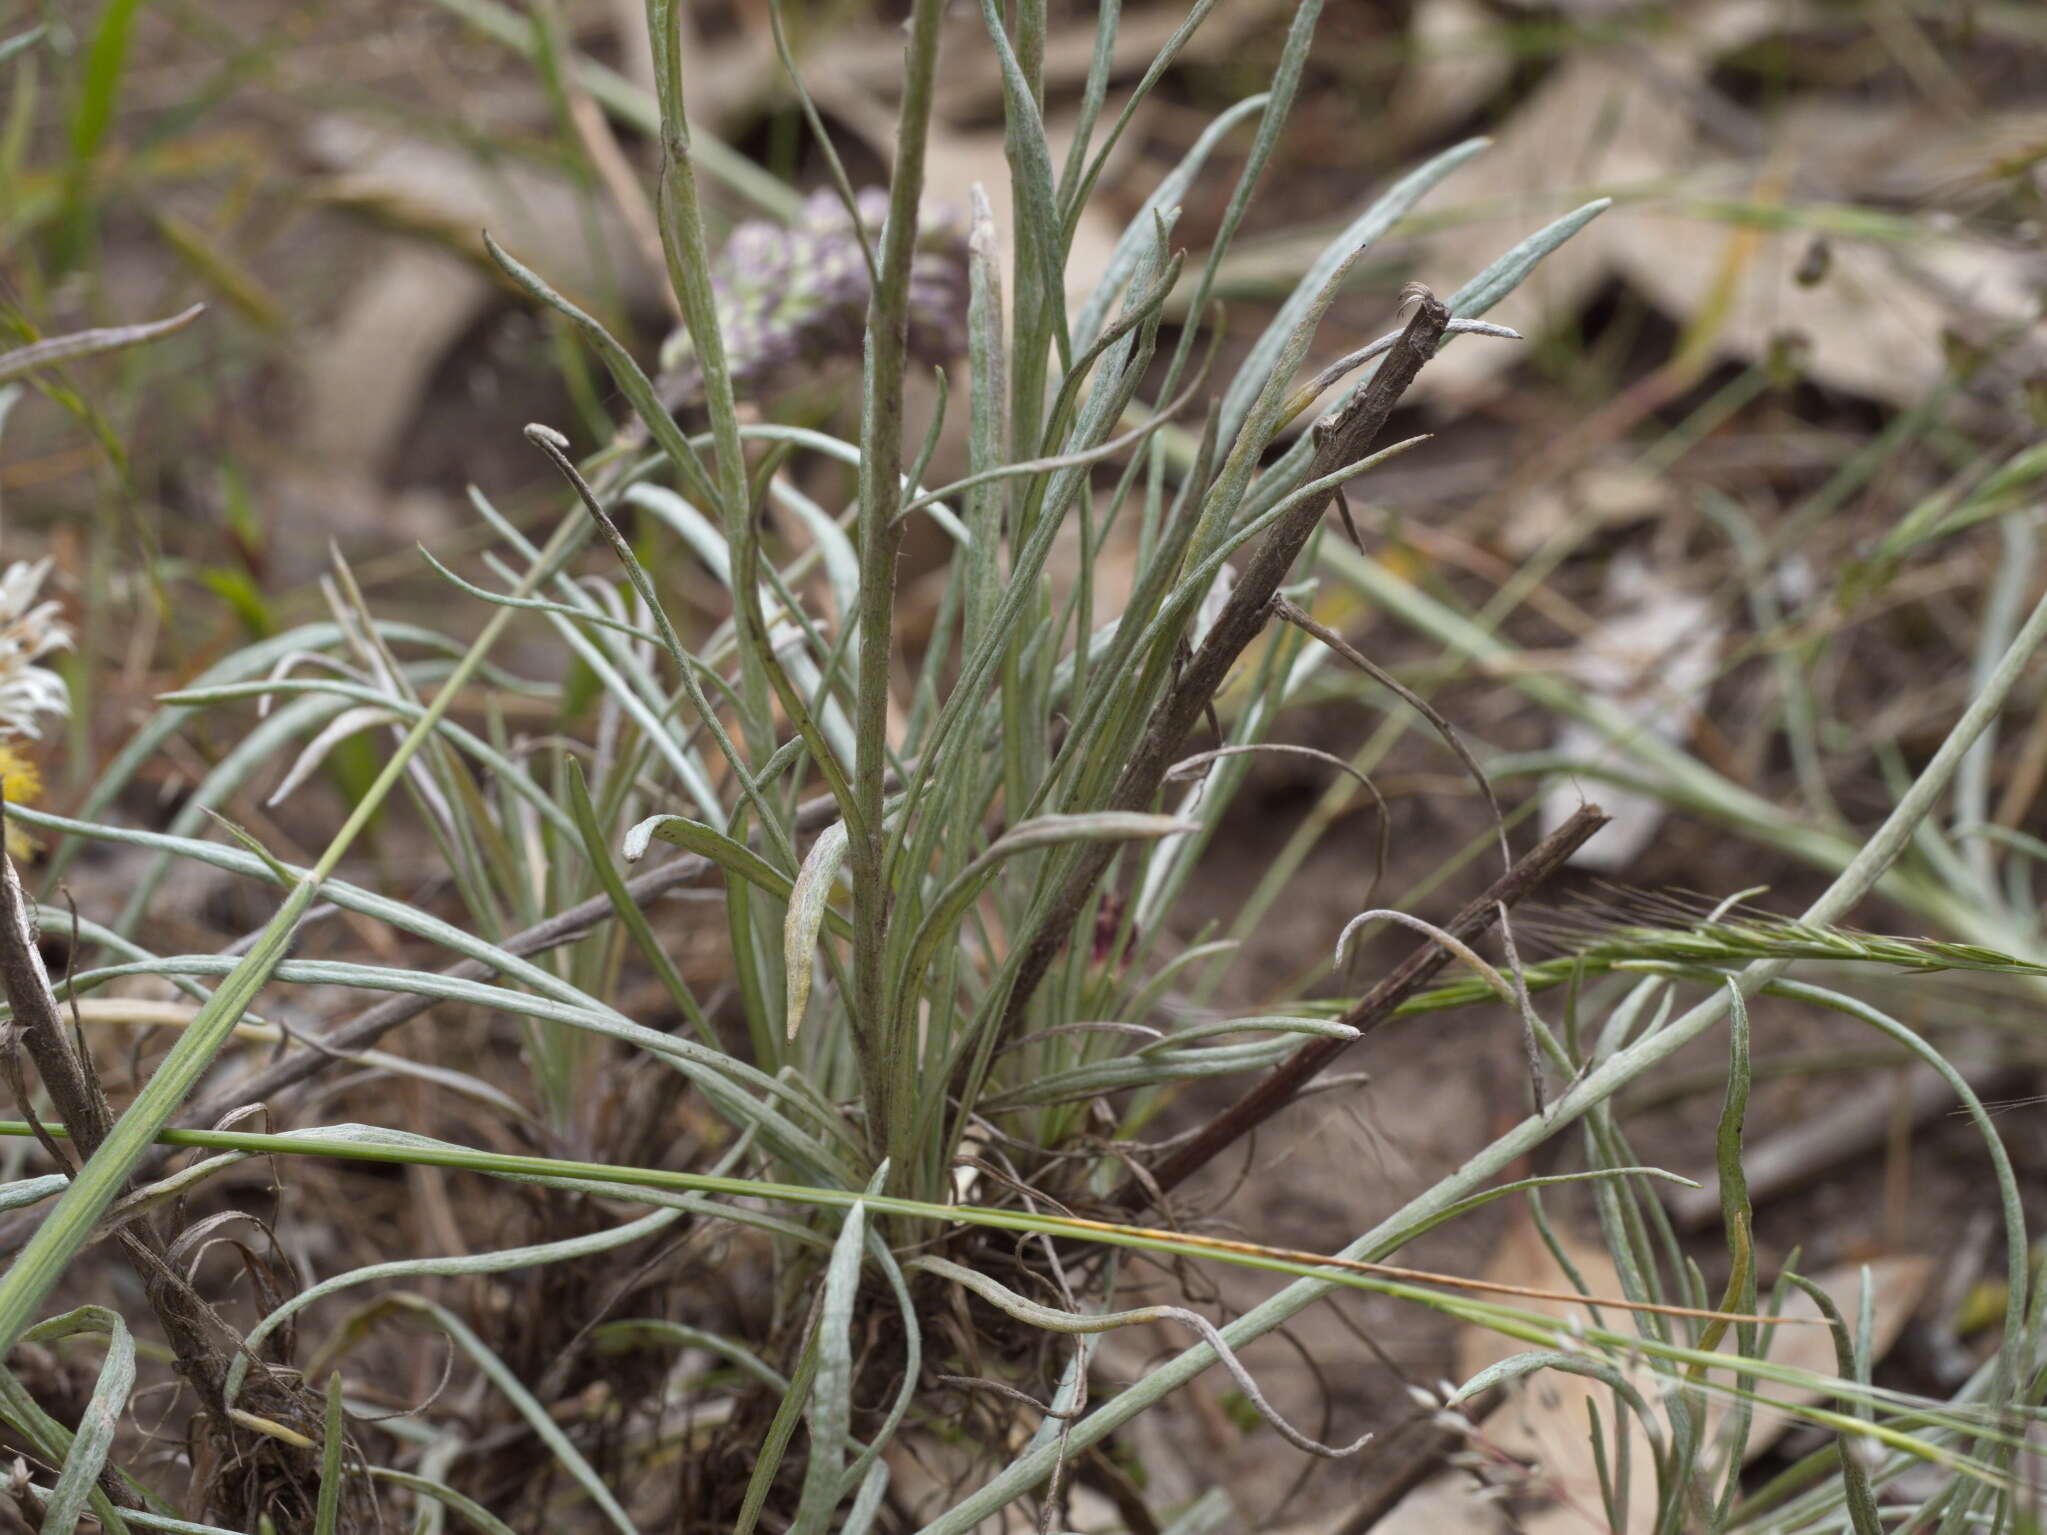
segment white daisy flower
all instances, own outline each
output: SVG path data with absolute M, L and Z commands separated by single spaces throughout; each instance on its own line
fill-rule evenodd
M 68 713 L 68 689 L 58 674 L 35 664 L 45 654 L 71 645 L 71 634 L 58 618 L 60 607 L 56 601 L 35 601 L 52 564 L 48 558 L 34 563 L 14 562 L 0 578 L 0 735 L 39 736 L 38 715 Z

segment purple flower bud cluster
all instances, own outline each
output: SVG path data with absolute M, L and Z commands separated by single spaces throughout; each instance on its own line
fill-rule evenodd
M 834 359 L 859 359 L 872 284 L 850 213 L 834 193 L 825 189 L 808 197 L 787 226 L 757 219 L 736 225 L 713 266 L 714 295 L 731 379 L 737 394 L 759 397 Z M 966 350 L 968 230 L 964 218 L 954 210 L 927 210 L 920 218 L 909 285 L 908 350 L 912 359 L 927 367 L 943 366 Z M 698 402 L 702 395 L 702 374 L 687 330 L 677 330 L 662 351 L 663 396 L 673 409 Z M 886 192 L 872 187 L 856 195 L 858 215 L 871 243 L 878 245 L 889 202 Z

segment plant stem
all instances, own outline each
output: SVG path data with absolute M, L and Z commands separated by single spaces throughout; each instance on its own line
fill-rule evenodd
M 468 683 L 516 611 L 499 607 L 343 824 L 307 877 L 291 891 L 260 939 L 187 1028 L 0 1280 L 0 1350 L 10 1346 L 30 1324 L 36 1309 L 157 1136 L 199 1080 L 285 954 L 291 934 L 317 894 Z M 552 553 L 574 533 L 581 514 L 562 523 L 543 558 L 524 577 L 513 595 L 526 597 L 550 567 Z
M 1338 1037 L 1313 1039 L 1158 1165 L 1147 1179 L 1128 1183 L 1117 1203 L 1132 1211 L 1145 1208 L 1295 1099 L 1306 1085 L 1356 1041 Z M 1513 905 L 1541 886 L 1608 818 L 1596 805 L 1582 808 L 1443 925 L 1452 937 L 1466 941 L 1492 928 L 1504 906 Z M 1437 941 L 1424 940 L 1377 983 L 1340 1020 L 1364 1034 L 1379 1026 L 1450 961 L 1451 952 Z
M 696 178 L 694 149 L 686 117 L 676 0 L 646 0 L 660 112 L 662 164 L 657 203 L 661 237 L 670 279 L 700 365 L 704 402 L 716 451 L 714 469 L 720 524 L 735 554 L 749 535 L 750 500 L 745 457 L 711 276 L 711 261 Z M 755 762 L 765 761 L 775 747 L 768 735 L 767 684 L 761 652 L 744 644 L 739 647 L 742 724 Z
M 875 1042 L 876 1050 L 865 1075 L 875 1152 L 890 1156 L 895 1179 L 907 1177 L 915 1161 L 898 1142 L 910 1117 L 896 1100 L 897 1060 L 911 1042 L 888 1038 L 886 957 L 889 901 L 883 826 L 896 570 L 902 535 L 898 514 L 901 498 L 904 375 L 907 363 L 909 293 L 944 0 L 916 0 L 910 19 L 889 211 L 881 242 L 879 279 L 872 292 L 866 326 L 857 532 L 860 581 L 855 710 L 854 811 L 849 821 L 848 865 L 853 893 L 853 973 L 855 1032 Z
M 1251 558 L 1205 640 L 1158 706 L 1103 808 L 1114 810 L 1140 809 L 1152 801 L 1180 747 L 1223 684 L 1232 666 L 1268 622 L 1271 601 L 1335 498 L 1335 487 L 1306 501 L 1268 534 Z M 1444 305 L 1426 290 L 1417 290 L 1421 302 L 1370 384 L 1346 407 L 1315 425 L 1316 450 L 1305 480 L 1331 475 L 1363 456 L 1443 335 L 1450 317 Z M 1087 899 L 1117 852 L 1113 844 L 1089 844 L 1080 850 L 1064 886 L 1026 944 L 997 1032 L 996 1047 L 1019 1031 L 1026 1009 Z
M 1475 1154 L 1458 1169 L 1341 1250 L 1341 1259 L 1381 1259 L 1531 1150 L 1696 1039 L 1721 1018 L 1730 1004 L 1729 990 L 1720 989 L 1651 1035 L 1620 1051 L 1565 1091 L 1546 1115 L 1532 1116 Z M 1818 925 L 1839 921 L 1874 888 L 1950 784 L 1962 757 L 2003 705 L 2028 662 L 2047 640 L 2047 598 L 2043 598 L 1962 717 L 1898 806 L 1801 919 Z M 962 1535 L 1051 1475 L 1058 1460 L 1081 1452 L 1217 1362 L 1206 1343 L 1193 1346 L 1069 1428 L 1056 1441 L 1017 1458 L 988 1484 L 921 1528 L 920 1535 Z M 1329 1279 L 1298 1280 L 1223 1328 L 1223 1338 L 1234 1348 L 1272 1331 L 1331 1292 Z M 1789 960 L 1763 960 L 1746 967 L 1733 981 L 1749 996 L 1782 974 Z

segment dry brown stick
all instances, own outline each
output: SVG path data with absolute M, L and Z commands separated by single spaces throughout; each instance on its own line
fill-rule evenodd
M 1102 808 L 1113 810 L 1140 810 L 1152 802 L 1191 729 L 1199 722 L 1240 655 L 1263 630 L 1270 617 L 1271 602 L 1334 499 L 1332 489 L 1307 500 L 1273 528 L 1255 550 L 1204 641 L 1152 713 L 1144 733 Z M 1413 315 L 1371 381 L 1351 402 L 1318 422 L 1313 430 L 1316 449 L 1303 481 L 1326 477 L 1362 459 L 1425 362 L 1433 355 L 1450 321 L 1446 306 L 1418 284 L 1407 291 L 1417 302 Z M 1084 843 L 1069 877 L 1025 946 L 993 1043 L 996 1049 L 1016 1033 L 1027 1008 L 1086 901 L 1118 851 L 1114 843 Z
M 5 1048 L 11 1053 L 17 1044 L 27 1052 L 82 1157 L 89 1157 L 105 1138 L 112 1125 L 111 1109 L 75 1050 L 60 1015 L 48 975 L 37 946 L 29 908 L 11 859 L 0 851 L 0 977 L 11 1011 Z
M 82 1162 L 96 1154 L 111 1130 L 115 1116 L 86 1055 L 75 1045 L 63 1019 L 38 946 L 31 910 L 10 857 L 0 850 L 0 986 L 12 1011 L 0 1040 L 5 1076 L 26 1115 L 33 1112 L 15 1052 L 26 1051 Z M 258 1443 L 231 1421 L 225 1389 L 227 1367 L 241 1340 L 205 1302 L 173 1262 L 162 1231 L 147 1217 L 123 1225 L 113 1234 L 140 1280 L 146 1299 L 172 1347 L 178 1373 L 194 1386 L 213 1434 L 239 1464 L 281 1463 L 284 1473 L 305 1480 L 307 1458 L 279 1442 Z M 304 1389 L 258 1377 L 251 1395 L 270 1417 L 303 1425 L 319 1420 Z M 99 1484 L 118 1507 L 132 1500 L 109 1470 Z M 52 1148 L 60 1167 L 73 1170 Z
M 321 1035 L 301 1039 L 302 1049 L 239 1077 L 179 1113 L 173 1124 L 182 1127 L 211 1127 L 228 1114 L 300 1084 L 326 1068 L 373 1047 L 385 1034 L 415 1018 L 442 999 L 405 992 L 391 997 Z M 547 951 L 585 936 L 616 914 L 610 898 L 599 894 L 509 938 L 498 947 L 517 958 Z M 626 881 L 626 891 L 639 905 L 648 903 L 673 888 L 708 873 L 714 865 L 697 855 L 681 855 Z M 0 1257 L 16 1251 L 33 1225 L 33 1217 L 0 1224 Z M 486 979 L 496 973 L 493 966 L 472 958 L 443 969 L 442 976 L 464 980 Z M 160 1169 L 175 1149 L 159 1145 L 139 1169 L 146 1174 Z M 799 809 L 799 826 L 813 805 Z
M 1128 1210 L 1141 1210 L 1291 1102 L 1313 1078 L 1329 1066 L 1355 1039 L 1324 1036 L 1303 1046 L 1257 1085 L 1151 1170 L 1149 1179 L 1128 1184 L 1118 1201 Z M 1587 804 L 1444 924 L 1446 932 L 1465 942 L 1489 929 L 1497 920 L 1503 906 L 1516 903 L 1544 883 L 1609 818 L 1596 806 Z M 1344 1015 L 1341 1022 L 1365 1034 L 1379 1026 L 1450 961 L 1450 951 L 1430 939 L 1419 944 Z
M 11 1014 L 0 1049 L 7 1055 L 6 1074 L 25 1114 L 33 1112 L 14 1056 L 17 1046 L 28 1054 L 80 1161 L 89 1160 L 106 1140 L 115 1117 L 86 1057 L 76 1048 L 65 1026 L 38 945 L 31 910 L 10 857 L 0 850 L 0 990 L 4 990 Z M 159 1286 L 178 1283 L 168 1269 L 162 1242 L 152 1223 L 137 1221 L 120 1231 L 185 1366 L 190 1374 L 194 1360 L 212 1356 L 203 1328 L 181 1303 L 158 1293 Z

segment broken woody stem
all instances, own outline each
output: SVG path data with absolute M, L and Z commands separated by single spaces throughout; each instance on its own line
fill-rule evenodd
M 75 1178 L 78 1159 L 90 1158 L 105 1143 L 116 1118 L 81 1043 L 67 1030 L 38 946 L 32 911 L 10 857 L 0 850 L 0 986 L 10 1013 L 0 1032 L 0 1077 L 53 1162 Z M 111 1233 L 136 1273 L 145 1296 L 173 1350 L 178 1373 L 195 1390 L 218 1442 L 214 1449 L 230 1457 L 241 1485 L 270 1493 L 285 1485 L 309 1481 L 310 1460 L 282 1436 L 254 1437 L 232 1419 L 224 1386 L 229 1360 L 240 1339 L 199 1294 L 147 1209 L 115 1218 Z M 263 1417 L 303 1427 L 319 1420 L 310 1395 L 296 1379 L 266 1374 L 255 1394 Z M 38 1118 L 20 1058 L 24 1053 L 32 1064 L 72 1146 L 65 1148 Z M 117 1477 L 102 1467 L 96 1487 L 109 1501 L 100 1516 L 135 1500 Z
M 1451 949 L 1433 939 L 1424 940 L 1345 1014 L 1340 1021 L 1359 1032 L 1356 1036 L 1318 1038 L 1305 1045 L 1265 1079 L 1149 1171 L 1148 1176 L 1127 1186 L 1119 1201 L 1127 1210 L 1140 1210 L 1156 1202 L 1201 1167 L 1288 1105 L 1358 1037 L 1380 1026 L 1451 961 Z M 1465 942 L 1491 929 L 1505 908 L 1522 900 L 1548 880 L 1608 818 L 1597 806 L 1584 806 L 1457 913 L 1444 928 L 1452 938 Z
M 1109 796 L 1106 810 L 1138 810 L 1152 804 L 1189 733 L 1204 715 L 1238 659 L 1270 621 L 1273 597 L 1337 496 L 1333 488 L 1309 498 L 1272 529 L 1251 556 L 1207 636 L 1156 707 L 1140 741 Z M 1315 451 L 1303 483 L 1328 476 L 1363 458 L 1421 368 L 1435 352 L 1451 321 L 1447 307 L 1427 289 L 1413 284 L 1405 295 L 1415 300 L 1415 310 L 1371 381 L 1349 402 L 1321 420 L 1314 429 Z M 1028 941 L 997 1033 L 998 1042 L 1016 1037 L 1032 998 L 1117 851 L 1113 843 L 1086 844 L 1053 904 Z

